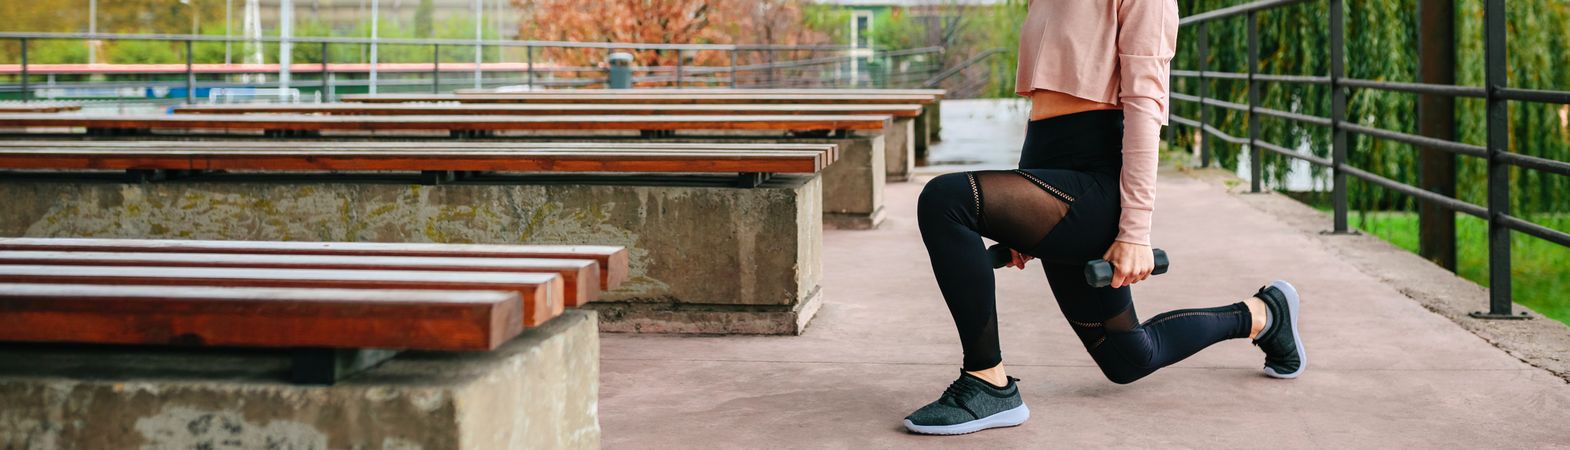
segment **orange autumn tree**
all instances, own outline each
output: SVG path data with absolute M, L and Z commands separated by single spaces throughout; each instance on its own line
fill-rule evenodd
M 590 2 L 579 0 L 512 0 L 526 16 L 520 23 L 519 35 L 524 39 L 587 42 L 687 43 L 698 44 L 765 44 L 796 45 L 829 43 L 834 35 L 814 30 L 813 20 L 803 0 L 605 0 Z M 545 58 L 567 65 L 586 66 L 599 65 L 606 55 L 599 50 L 553 48 L 543 51 Z M 674 50 L 627 50 L 639 65 L 674 65 L 678 56 Z M 689 54 L 690 62 L 701 65 L 727 64 L 731 55 L 721 51 L 703 51 Z M 746 63 L 763 59 L 761 55 L 743 53 L 739 62 Z

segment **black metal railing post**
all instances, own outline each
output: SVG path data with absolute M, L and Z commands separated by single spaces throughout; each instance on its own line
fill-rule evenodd
M 321 65 L 320 78 L 321 86 L 320 90 L 322 100 L 327 101 L 332 101 L 332 96 L 331 75 L 329 71 L 329 43 L 324 41 L 320 45 L 320 61 Z
M 22 102 L 28 102 L 31 96 L 30 91 L 29 80 L 30 76 L 29 71 L 29 60 L 28 50 L 29 38 L 19 38 L 20 52 L 20 66 L 21 78 L 20 82 L 21 86 L 20 98 Z
M 736 48 L 732 47 L 730 51 L 729 81 L 731 88 L 738 88 L 737 75 L 737 69 L 738 51 Z
M 534 59 L 534 46 L 530 45 L 526 47 L 526 59 L 527 81 L 527 85 L 531 91 L 535 88 Z
M 1247 14 L 1247 48 L 1248 54 L 1247 61 L 1248 109 L 1247 116 L 1251 174 L 1251 193 L 1261 193 L 1263 165 L 1263 150 L 1258 146 L 1260 134 L 1259 118 L 1256 112 L 1256 108 L 1260 103 L 1260 86 L 1255 78 L 1258 69 L 1259 49 L 1259 40 L 1257 22 L 1257 13 L 1252 11 Z
M 1348 145 L 1346 130 L 1341 126 L 1346 116 L 1347 100 L 1346 89 L 1342 84 L 1345 73 L 1344 11 L 1343 0 L 1329 0 L 1329 14 L 1331 55 L 1329 83 L 1332 99 L 1331 109 L 1333 182 L 1333 232 L 1339 234 L 1348 233 L 1348 191 L 1346 170 Z
M 193 40 L 187 39 L 185 42 L 185 64 L 186 86 L 186 104 L 194 104 L 196 95 L 195 86 L 194 61 Z
M 1498 91 L 1508 86 L 1506 20 L 1504 0 L 1485 0 L 1485 71 L 1487 118 L 1487 186 L 1489 283 L 1489 312 L 1472 313 L 1475 318 L 1515 318 L 1512 311 L 1511 258 L 1511 231 L 1502 221 L 1510 212 L 1509 164 L 1499 158 L 1508 151 L 1509 135 L 1508 100 L 1500 97 Z
M 1198 33 L 1199 85 L 1197 91 L 1198 101 L 1198 120 L 1200 129 L 1197 135 L 1200 139 L 1201 167 L 1209 167 L 1211 159 L 1210 142 L 1210 136 L 1206 135 L 1204 128 L 1207 123 L 1207 107 L 1204 102 L 1208 95 L 1208 81 L 1204 74 L 1208 68 L 1208 52 L 1209 48 L 1208 35 L 1208 22 L 1200 22 L 1198 26 Z
M 678 49 L 674 51 L 676 55 L 675 78 L 674 87 L 681 88 L 683 79 L 683 61 L 684 57 L 682 49 Z
M 432 83 L 431 87 L 433 95 L 440 92 L 439 84 L 440 78 L 440 44 L 433 44 L 433 56 Z

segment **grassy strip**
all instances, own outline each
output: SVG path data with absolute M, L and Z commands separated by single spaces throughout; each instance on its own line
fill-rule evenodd
M 1520 233 L 1514 233 L 1511 239 L 1511 267 L 1514 301 L 1559 321 L 1570 324 L 1570 281 L 1570 249 Z M 1456 222 L 1458 275 L 1484 286 L 1488 286 L 1487 224 L 1484 220 L 1458 213 Z M 1350 211 L 1349 226 L 1379 237 L 1416 254 L 1419 248 L 1418 214 L 1410 212 L 1368 212 Z M 1527 219 L 1539 224 L 1561 230 L 1570 229 L 1570 215 L 1540 215 Z M 1486 309 L 1486 304 L 1479 304 L 1479 310 Z

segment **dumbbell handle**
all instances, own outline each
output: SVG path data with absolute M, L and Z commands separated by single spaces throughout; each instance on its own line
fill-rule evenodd
M 1105 287 L 1111 284 L 1113 269 L 1113 265 L 1102 259 L 1097 259 L 1086 263 L 1084 272 L 1087 284 L 1096 287 Z M 1000 244 L 996 244 L 987 249 L 994 268 L 1002 268 L 1012 261 L 1012 255 L 1009 248 Z M 1164 250 L 1157 248 L 1152 250 L 1154 259 L 1154 268 L 1151 275 L 1161 274 L 1168 271 L 1170 264 L 1168 256 Z
M 1084 272 L 1087 283 L 1094 287 L 1109 287 L 1112 281 L 1114 268 L 1112 264 L 1102 259 L 1098 259 L 1086 263 Z M 1150 275 L 1159 275 L 1168 271 L 1170 264 L 1167 254 L 1163 249 L 1153 248 L 1154 267 Z

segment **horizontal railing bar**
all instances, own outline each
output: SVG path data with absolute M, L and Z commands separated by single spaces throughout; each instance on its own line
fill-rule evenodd
M 1486 97 L 1486 90 L 1481 87 L 1428 84 L 1424 83 L 1391 82 L 1348 78 L 1340 80 L 1341 85 L 1356 88 L 1413 93 L 1441 95 L 1456 97 L 1465 97 L 1482 98 Z
M 1332 120 L 1328 118 L 1289 112 L 1260 107 L 1256 107 L 1255 112 L 1261 115 L 1301 122 L 1327 127 L 1332 126 Z
M 1500 215 L 1499 222 L 1507 227 L 1557 244 L 1566 247 L 1570 247 L 1570 234 L 1544 226 L 1516 217 L 1508 215 Z
M 1169 121 L 1177 123 L 1181 125 L 1192 127 L 1196 127 L 1196 128 L 1201 126 L 1200 122 L 1196 120 L 1186 118 L 1179 116 L 1173 115 L 1169 117 Z
M 28 32 L 0 32 L 0 39 L 117 40 L 220 42 L 234 42 L 257 41 L 275 43 L 287 42 L 298 43 L 314 43 L 412 45 L 436 45 L 472 47 L 476 45 L 491 47 L 546 47 L 612 49 L 725 50 L 768 51 L 809 50 L 819 51 L 833 51 L 865 49 L 851 46 L 825 45 L 796 46 L 761 44 L 740 45 L 724 44 L 689 44 L 633 43 L 511 40 L 435 39 L 309 37 L 282 38 L 277 36 L 243 37 L 208 35 L 77 33 Z
M 1180 20 L 1180 25 L 1188 25 L 1206 21 L 1236 16 L 1256 11 L 1306 2 L 1310 0 L 1265 0 L 1213 10 L 1198 14 L 1191 15 Z
M 1415 197 L 1422 201 L 1437 204 L 1445 208 L 1486 219 L 1488 215 L 1487 208 L 1428 191 L 1393 180 L 1353 167 L 1343 164 L 1339 169 L 1347 174 L 1384 187 L 1399 192 Z
M 1175 92 L 1170 93 L 1171 98 L 1188 102 L 1197 102 L 1204 105 L 1215 106 L 1223 108 L 1247 112 L 1248 106 L 1243 104 L 1223 101 L 1211 98 L 1206 98 L 1202 99 L 1198 96 Z
M 1326 76 L 1285 75 L 1255 74 L 1255 80 L 1273 82 L 1325 85 L 1330 84 L 1330 78 Z
M 1301 84 L 1330 84 L 1329 76 L 1280 75 L 1255 74 L 1254 79 L 1259 81 Z M 1212 78 L 1247 79 L 1247 73 L 1182 70 L 1171 70 L 1170 74 L 1175 77 L 1186 78 L 1197 78 L 1201 77 Z
M 1244 80 L 1248 79 L 1248 74 L 1240 72 L 1205 71 L 1203 73 L 1205 78 L 1240 80 Z
M 1209 133 L 1226 142 L 1234 144 L 1248 144 L 1249 139 L 1245 138 L 1232 136 L 1208 124 L 1204 124 L 1202 128 L 1205 132 Z
M 1560 174 L 1561 175 L 1570 176 L 1570 163 L 1533 156 L 1515 153 L 1503 152 L 1496 155 L 1496 159 L 1519 167 L 1538 170 Z
M 1304 160 L 1308 162 L 1322 166 L 1329 167 L 1333 167 L 1333 162 L 1328 159 L 1323 158 L 1310 154 L 1295 151 L 1267 142 L 1259 141 L 1255 143 L 1259 148 L 1267 150 L 1289 157 Z
M 1564 91 L 1532 90 L 1528 89 L 1506 88 L 1501 88 L 1496 90 L 1496 95 L 1500 98 L 1510 100 L 1547 103 L 1570 104 L 1570 92 Z
M 1398 132 L 1343 122 L 1338 125 L 1341 129 L 1375 137 L 1391 140 L 1419 146 L 1438 149 L 1460 154 L 1482 158 L 1487 158 L 1487 151 L 1485 147 Z

